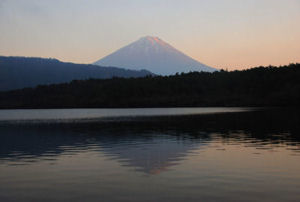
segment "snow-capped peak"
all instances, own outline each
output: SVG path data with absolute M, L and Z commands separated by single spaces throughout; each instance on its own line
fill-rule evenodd
M 163 41 L 158 37 L 150 36 L 144 36 L 146 37 L 141 37 L 139 41 L 147 41 L 151 43 L 152 44 L 158 44 L 162 46 L 170 45 L 168 44 Z
M 169 44 L 165 42 L 158 37 L 150 36 L 145 36 L 134 42 L 101 59 L 93 64 L 104 66 L 113 66 L 136 70 L 145 69 L 157 74 L 167 75 L 174 74 L 178 72 L 201 71 L 210 71 L 208 72 L 216 71 L 216 69 L 207 66 L 193 59 L 179 51 L 173 47 Z

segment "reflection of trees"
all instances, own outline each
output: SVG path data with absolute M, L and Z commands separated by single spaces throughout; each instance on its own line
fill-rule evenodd
M 194 116 L 162 117 L 141 118 L 134 120 L 119 122 L 95 122 L 56 124 L 2 124 L 0 128 L 0 160 L 14 161 L 27 159 L 36 160 L 45 156 L 55 157 L 60 155 L 66 151 L 75 153 L 84 150 L 92 148 L 94 150 L 101 152 L 115 160 L 121 161 L 123 166 L 131 166 L 147 173 L 158 173 L 172 165 L 179 163 L 180 159 L 188 154 L 195 148 L 204 148 L 217 139 L 225 143 L 230 143 L 245 144 L 252 147 L 267 149 L 279 145 L 285 145 L 289 146 L 296 151 L 300 151 L 299 122 L 299 114 L 297 111 L 283 110 L 270 110 L 264 111 Z

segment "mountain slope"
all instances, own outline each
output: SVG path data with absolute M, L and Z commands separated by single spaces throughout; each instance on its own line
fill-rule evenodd
M 135 70 L 146 69 L 156 74 L 167 75 L 184 72 L 195 71 L 203 71 L 212 72 L 217 70 L 197 61 L 177 50 L 173 47 L 167 43 L 163 41 L 157 37 L 152 37 L 148 36 L 141 38 L 137 41 L 130 44 L 103 58 L 93 64 L 104 66 L 116 66 L 130 69 Z
M 126 78 L 131 77 L 143 77 L 152 74 L 151 72 L 145 70 L 137 71 L 129 70 L 113 67 L 102 67 L 94 65 L 90 65 L 69 63 L 65 63 L 55 59 L 32 58 L 20 57 L 8 57 L 0 56 L 0 91 L 3 91 L 28 87 L 34 87 L 38 85 L 45 84 L 49 84 L 62 83 L 69 82 L 73 80 L 80 80 L 92 78 L 101 78 L 124 77 Z

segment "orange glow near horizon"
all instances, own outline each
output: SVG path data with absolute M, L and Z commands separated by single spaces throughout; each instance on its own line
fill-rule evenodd
M 157 43 L 169 44 L 180 51 L 200 62 L 212 67 L 230 70 L 272 65 L 277 66 L 300 62 L 300 0 L 295 0 L 284 1 L 280 0 L 247 0 L 243 1 L 235 0 L 190 1 L 184 2 L 177 0 L 157 0 L 149 1 L 137 0 L 112 2 L 87 0 L 84 6 L 80 0 L 67 1 L 62 0 L 59 5 L 54 1 L 47 0 L 43 1 L 30 0 L 24 1 L 12 0 L 8 1 L 0 1 L 0 55 L 9 56 L 18 56 L 56 58 L 62 61 L 78 63 L 92 63 L 128 44 L 144 36 L 152 35 L 160 37 L 154 39 Z

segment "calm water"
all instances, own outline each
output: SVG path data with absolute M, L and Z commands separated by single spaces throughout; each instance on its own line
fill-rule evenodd
M 119 112 L 115 110 L 59 110 L 4 110 L 0 112 L 0 201 L 130 201 L 300 201 L 300 112 L 295 109 L 274 109 L 262 110 L 211 108 L 207 109 L 195 108 L 185 108 L 181 110 L 177 109 L 126 109 L 120 111 L 121 116 L 128 117 L 132 111 L 133 118 L 102 120 L 108 114 L 116 118 Z M 76 119 L 76 122 L 66 122 L 62 120 Z
M 203 114 L 220 113 L 240 112 L 249 110 L 249 108 L 126 108 L 120 109 L 51 109 L 21 110 L 0 110 L 0 121 L 28 121 L 47 122 L 52 121 L 59 122 L 80 121 L 106 119 L 118 119 L 126 117 L 126 119 L 129 117 L 141 117 L 162 116 L 195 115 Z

